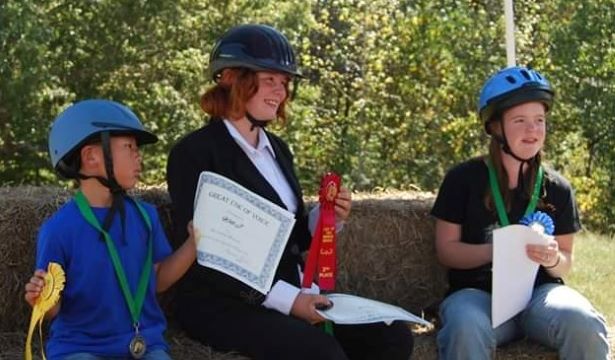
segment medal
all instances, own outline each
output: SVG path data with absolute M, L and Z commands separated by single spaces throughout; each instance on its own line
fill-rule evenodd
M 138 359 L 142 358 L 145 354 L 147 349 L 147 344 L 146 346 L 145 338 L 139 334 L 138 329 L 138 325 L 135 325 L 135 335 L 131 341 L 129 345 L 129 350 L 131 355 L 134 359 Z

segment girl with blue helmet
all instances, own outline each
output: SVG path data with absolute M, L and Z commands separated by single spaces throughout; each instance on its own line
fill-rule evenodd
M 169 360 L 163 333 L 166 328 L 166 321 L 156 299 L 156 293 L 165 290 L 184 274 L 196 256 L 196 245 L 190 228 L 190 238 L 173 255 L 155 208 L 151 205 L 132 198 L 125 193 L 136 185 L 141 171 L 141 158 L 139 146 L 157 141 L 157 137 L 145 129 L 134 113 L 122 104 L 106 100 L 85 100 L 70 106 L 54 120 L 49 133 L 49 150 L 52 166 L 62 177 L 74 179 L 78 182 L 79 188 L 74 198 L 63 206 L 41 226 L 37 242 L 36 270 L 25 287 L 25 300 L 33 306 L 41 294 L 47 263 L 54 262 L 60 264 L 67 276 L 60 302 L 48 314 L 52 319 L 50 335 L 46 347 L 47 359 L 95 359 L 140 358 L 152 360 Z
M 481 91 L 478 111 L 486 131 L 491 138 L 488 155 L 472 159 L 454 167 L 446 174 L 431 213 L 436 219 L 436 250 L 440 262 L 448 268 L 449 292 L 439 308 L 442 325 L 437 338 L 440 359 L 492 359 L 498 346 L 522 337 L 526 337 L 558 351 L 560 359 L 607 359 L 609 352 L 605 320 L 582 295 L 564 284 L 563 277 L 571 270 L 574 234 L 581 228 L 573 191 L 568 181 L 555 171 L 542 165 L 542 149 L 545 141 L 547 115 L 553 104 L 554 92 L 549 82 L 537 71 L 524 67 L 511 67 L 499 71 L 488 79 Z M 547 245 L 526 245 L 526 256 L 539 265 L 531 300 L 525 309 L 513 318 L 493 329 L 491 325 L 492 252 L 492 230 L 500 226 L 527 221 L 526 214 L 544 220 L 546 228 L 553 233 Z
M 311 238 L 308 217 L 288 144 L 264 128 L 275 119 L 284 119 L 290 81 L 299 74 L 293 50 L 285 36 L 275 29 L 264 25 L 241 25 L 228 30 L 216 44 L 211 52 L 209 68 L 214 84 L 201 96 L 201 107 L 210 117 L 210 121 L 203 127 L 187 135 L 173 147 L 167 164 L 167 182 L 174 209 L 174 219 L 180 240 L 185 237 L 185 225 L 192 217 L 194 200 L 199 174 L 203 171 L 211 171 L 224 176 L 296 214 L 296 222 L 276 270 L 273 286 L 266 296 L 223 273 L 195 264 L 180 282 L 176 299 L 178 321 L 189 336 L 218 350 L 237 351 L 254 359 L 336 360 L 355 359 L 372 359 L 407 360 L 412 352 L 412 336 L 406 325 L 400 322 L 359 325 L 333 325 L 333 337 L 314 325 L 324 320 L 316 311 L 318 307 L 329 305 L 329 300 L 315 289 L 301 290 L 303 262 L 302 253 L 308 250 Z M 336 200 L 336 217 L 342 221 L 348 218 L 351 206 L 350 192 L 342 188 Z

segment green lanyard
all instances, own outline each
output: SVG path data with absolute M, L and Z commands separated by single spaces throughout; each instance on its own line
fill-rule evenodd
M 101 227 L 90 206 L 87 200 L 81 191 L 78 191 L 75 196 L 75 200 L 80 212 L 87 222 L 103 234 L 119 283 L 133 320 L 133 324 L 138 330 L 139 320 L 152 267 L 152 227 L 150 219 L 146 212 L 136 200 L 135 203 L 149 230 L 148 247 L 146 259 L 142 269 L 135 297 L 134 298 L 129 288 L 128 282 L 116 248 L 109 234 Z
M 510 224 L 508 216 L 506 212 L 504 204 L 497 180 L 496 174 L 490 158 L 487 162 L 491 192 L 493 196 L 499 220 L 501 226 L 506 226 Z M 535 208 L 536 208 L 542 183 L 544 171 L 542 167 L 538 168 L 537 176 L 533 191 L 528 205 L 523 216 L 526 216 L 534 212 Z

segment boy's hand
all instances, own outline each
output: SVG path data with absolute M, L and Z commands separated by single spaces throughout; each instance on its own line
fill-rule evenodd
M 197 229 L 194 228 L 192 220 L 187 225 L 188 236 L 182 245 L 178 249 L 161 261 L 154 265 L 157 280 L 156 289 L 157 292 L 161 292 L 165 291 L 184 275 L 186 272 L 195 261 L 197 254 L 197 247 L 200 237 Z
M 197 247 L 200 240 L 200 235 L 198 231 L 199 230 L 195 230 L 193 225 L 193 221 L 192 220 L 188 223 L 187 228 L 187 230 L 189 235 L 188 237 L 188 241 L 189 241 L 195 245 L 195 247 Z
M 45 284 L 44 276 L 45 278 L 46 272 L 40 269 L 35 271 L 33 275 L 29 280 L 29 281 L 25 286 L 25 299 L 32 308 L 40 295 L 43 288 Z

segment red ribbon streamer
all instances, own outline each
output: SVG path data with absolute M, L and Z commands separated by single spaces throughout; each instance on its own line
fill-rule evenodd
M 332 290 L 335 288 L 336 268 L 336 235 L 335 212 L 335 200 L 339 192 L 341 181 L 340 176 L 334 173 L 326 173 L 321 180 L 319 195 L 320 208 L 320 212 L 315 232 L 312 238 L 311 244 L 306 265 L 302 284 L 303 288 L 310 288 L 314 279 L 314 273 L 318 268 L 318 285 L 323 290 Z

